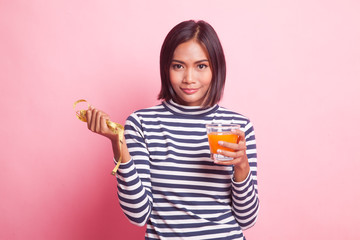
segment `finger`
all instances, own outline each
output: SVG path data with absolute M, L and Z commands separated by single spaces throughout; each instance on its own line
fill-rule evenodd
M 246 152 L 247 148 L 246 143 L 245 141 L 240 141 L 238 144 L 239 150 L 244 151 L 245 150 Z
M 233 143 L 222 141 L 217 142 L 219 143 L 219 145 L 224 147 L 227 148 L 235 150 L 235 151 L 240 150 L 239 144 L 235 143 Z
M 234 151 L 236 152 L 229 151 L 218 149 L 217 153 L 227 157 L 230 157 L 234 159 L 241 158 L 243 158 L 245 154 L 246 154 L 244 150 L 240 151 Z
M 235 151 L 246 150 L 246 143 L 243 141 L 238 142 L 240 143 L 231 143 L 222 141 L 218 141 L 219 145 L 224 147 L 227 148 L 235 150 Z
M 241 160 L 242 159 L 232 159 L 234 160 L 229 160 L 225 161 L 221 160 L 222 161 L 218 160 L 215 160 L 214 162 L 215 164 L 224 165 L 234 165 L 238 164 Z
M 86 114 L 88 129 L 92 130 L 91 129 L 91 121 L 92 113 L 92 109 L 89 108 L 86 112 Z
M 245 139 L 245 133 L 239 129 L 232 129 L 231 131 L 235 134 L 239 136 L 239 141 L 244 141 Z
M 106 134 L 108 131 L 107 120 L 108 122 L 109 118 L 107 115 L 102 115 L 100 118 L 100 126 L 101 130 L 100 131 L 102 134 Z
M 96 118 L 98 110 L 97 109 L 93 109 L 92 112 L 92 117 L 90 126 L 90 130 L 94 132 L 95 132 L 96 128 Z
M 98 133 L 102 132 L 101 131 L 101 124 L 100 120 L 102 113 L 101 111 L 97 111 L 96 116 L 95 120 L 96 118 L 95 131 Z

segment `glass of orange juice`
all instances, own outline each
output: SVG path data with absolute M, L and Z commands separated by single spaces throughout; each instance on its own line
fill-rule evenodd
M 232 149 L 221 146 L 217 143 L 220 141 L 234 143 L 238 143 L 239 139 L 239 136 L 233 133 L 232 130 L 236 129 L 240 129 L 240 125 L 236 124 L 207 124 L 206 126 L 208 139 L 210 148 L 211 156 L 212 159 L 215 160 L 225 161 L 226 160 L 232 160 L 233 158 L 222 155 L 217 153 L 218 149 L 234 152 L 234 150 Z

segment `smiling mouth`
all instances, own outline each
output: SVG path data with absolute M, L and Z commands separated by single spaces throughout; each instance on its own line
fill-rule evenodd
M 181 88 L 182 91 L 187 94 L 192 94 L 196 93 L 199 89 L 197 88 Z

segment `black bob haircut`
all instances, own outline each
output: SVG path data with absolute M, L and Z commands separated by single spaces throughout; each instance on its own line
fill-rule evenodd
M 161 89 L 157 99 L 167 100 L 173 99 L 176 102 L 182 102 L 177 96 L 171 85 L 169 73 L 174 51 L 178 45 L 179 45 L 190 40 L 196 40 L 206 48 L 209 59 L 212 76 L 210 87 L 202 107 L 208 107 L 218 103 L 220 100 L 223 94 L 226 76 L 226 63 L 223 49 L 217 34 L 211 25 L 204 21 L 200 20 L 201 21 L 187 20 L 189 21 L 184 21 L 178 24 L 169 32 L 164 41 L 161 49 L 160 56 Z

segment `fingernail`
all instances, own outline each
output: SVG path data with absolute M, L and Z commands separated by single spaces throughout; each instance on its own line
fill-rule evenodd
M 225 143 L 222 141 L 218 141 L 219 146 L 220 145 L 223 145 Z
M 223 150 L 219 149 L 218 148 L 217 153 L 222 153 L 222 151 Z

